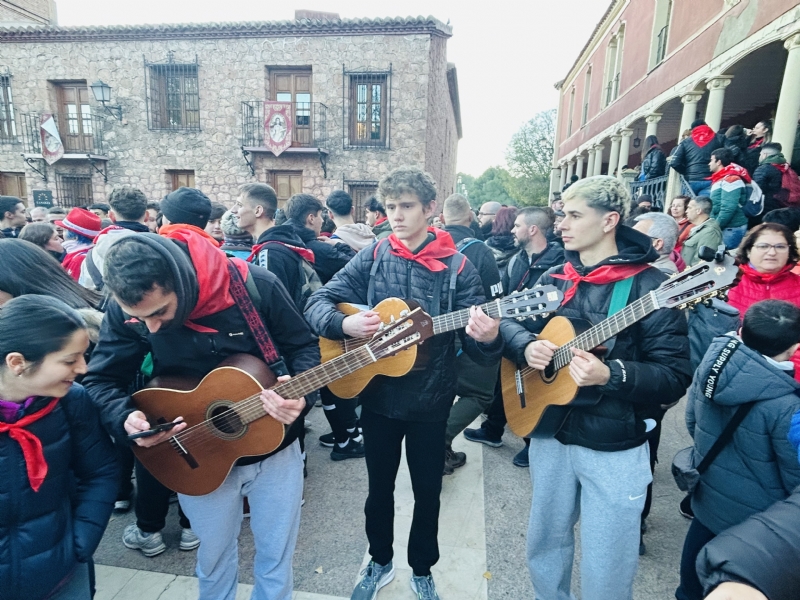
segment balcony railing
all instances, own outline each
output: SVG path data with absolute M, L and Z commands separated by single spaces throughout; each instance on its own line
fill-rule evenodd
M 100 116 L 88 113 L 81 114 L 53 114 L 64 149 L 65 154 L 87 154 L 104 155 L 103 133 L 104 119 Z M 24 147 L 26 153 L 35 154 L 41 154 L 41 113 L 23 113 L 22 118 Z
M 309 103 L 295 102 L 292 107 L 293 128 L 292 133 L 292 148 L 313 148 L 326 149 L 328 145 L 328 136 L 327 127 L 328 109 L 325 104 L 314 102 Z M 246 148 L 265 148 L 264 119 L 264 101 L 242 101 L 242 146 Z
M 668 25 L 662 28 L 657 37 L 657 49 L 655 63 L 657 65 L 661 63 L 664 59 L 666 52 L 668 32 Z
M 642 195 L 650 195 L 653 200 L 653 205 L 655 209 L 662 210 L 664 205 L 668 178 L 668 175 L 643 181 L 635 181 L 630 184 L 631 199 L 635 199 Z

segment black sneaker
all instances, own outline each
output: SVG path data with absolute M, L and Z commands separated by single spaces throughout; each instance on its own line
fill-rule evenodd
M 444 475 L 449 475 L 453 473 L 455 469 L 464 466 L 466 462 L 466 454 L 463 452 L 456 452 L 451 449 L 453 448 L 448 446 L 445 450 L 445 460 Z
M 682 516 L 690 520 L 694 518 L 694 514 L 691 505 L 691 495 L 686 495 L 679 505 L 679 511 Z
M 338 461 L 354 458 L 363 458 L 365 454 L 363 443 L 357 442 L 353 439 L 349 439 L 346 445 L 342 447 L 336 444 L 331 452 L 331 460 Z
M 503 444 L 502 439 L 492 437 L 488 435 L 486 429 L 482 428 L 475 429 L 465 429 L 463 433 L 465 438 L 470 441 L 481 443 L 494 448 L 500 448 Z
M 529 468 L 529 449 L 526 445 L 521 451 L 516 454 L 512 460 L 512 462 L 515 466 L 523 468 Z
M 335 437 L 333 432 L 330 432 L 319 437 L 320 446 L 332 448 L 335 444 Z

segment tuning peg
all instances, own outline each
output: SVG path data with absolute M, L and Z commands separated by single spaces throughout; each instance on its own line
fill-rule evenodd
M 390 318 L 390 323 L 395 323 L 395 319 L 396 320 L 394 316 L 392 315 Z
M 718 297 L 721 301 L 726 302 L 727 302 L 728 298 L 727 292 L 723 291 L 718 294 Z
M 518 317 L 514 317 L 517 318 L 515 319 L 521 322 L 525 320 L 525 317 L 521 317 L 522 316 Z
M 409 311 L 405 309 L 400 312 L 400 317 L 406 317 L 409 313 Z

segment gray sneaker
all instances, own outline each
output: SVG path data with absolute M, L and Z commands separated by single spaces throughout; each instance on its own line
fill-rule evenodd
M 418 600 L 440 600 L 440 597 L 436 591 L 432 575 L 424 576 L 416 576 L 412 575 L 410 582 L 411 587 L 415 594 Z
M 180 550 L 187 551 L 193 550 L 200 546 L 200 541 L 198 536 L 194 533 L 192 529 L 188 528 L 183 528 L 181 532 L 180 542 L 179 546 Z
M 360 572 L 362 578 L 355 588 L 351 596 L 351 600 L 374 600 L 379 590 L 388 584 L 393 580 L 395 572 L 392 562 L 385 566 L 379 565 L 373 561 L 370 561 L 366 568 Z
M 135 523 L 126 527 L 124 531 L 122 541 L 127 548 L 139 550 L 147 557 L 153 557 L 162 553 L 167 549 L 160 532 L 148 533 L 142 532 Z

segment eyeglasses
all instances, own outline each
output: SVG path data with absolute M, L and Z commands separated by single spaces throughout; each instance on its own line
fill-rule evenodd
M 762 252 L 766 252 L 773 248 L 777 253 L 789 252 L 789 244 L 774 244 L 762 243 L 758 243 L 753 246 L 753 248 Z
M 478 212 L 478 216 L 492 216 L 496 215 L 496 213 L 492 213 Z

